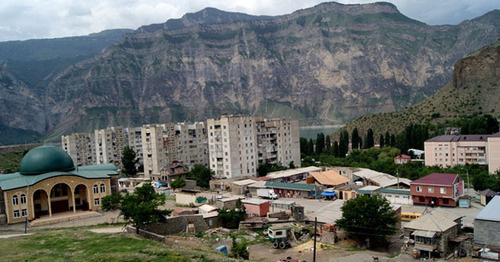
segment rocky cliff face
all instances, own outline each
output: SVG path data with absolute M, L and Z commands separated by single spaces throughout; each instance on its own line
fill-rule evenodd
M 453 74 L 453 80 L 429 98 L 415 105 L 397 112 L 375 114 L 367 115 L 349 123 L 336 134 L 346 129 L 350 134 L 355 127 L 363 134 L 370 128 L 374 129 L 375 137 L 386 132 L 395 133 L 403 132 L 404 128 L 412 123 L 417 124 L 421 124 L 430 123 L 435 125 L 439 124 L 443 124 L 451 120 L 455 120 L 475 114 L 489 114 L 497 118 L 500 118 L 500 105 L 497 98 L 500 97 L 500 39 L 493 43 L 479 50 L 460 60 L 455 64 Z
M 368 113 L 393 111 L 413 104 L 429 96 L 451 79 L 452 65 L 461 57 L 495 40 L 500 34 L 500 11 L 494 11 L 482 17 L 453 26 L 429 26 L 403 16 L 392 4 L 343 5 L 335 3 L 326 3 L 309 9 L 301 10 L 289 15 L 276 17 L 255 17 L 209 9 L 158 25 L 143 27 L 134 34 L 126 35 L 122 41 L 99 56 L 69 68 L 48 85 L 44 99 L 47 115 L 47 130 L 52 130 L 54 135 L 112 125 L 138 125 L 147 123 L 205 119 L 225 113 L 257 114 L 272 117 L 294 117 L 302 119 L 304 123 L 342 123 Z

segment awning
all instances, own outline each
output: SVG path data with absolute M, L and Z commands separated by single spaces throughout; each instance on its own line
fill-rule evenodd
M 334 196 L 337 194 L 334 192 L 322 192 L 321 195 L 324 196 Z
M 417 230 L 412 233 L 412 235 L 417 236 L 428 238 L 433 238 L 436 234 L 436 232 L 428 231 L 423 231 Z

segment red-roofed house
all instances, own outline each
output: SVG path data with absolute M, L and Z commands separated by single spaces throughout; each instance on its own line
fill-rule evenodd
M 394 158 L 394 162 L 397 164 L 403 164 L 408 163 L 411 159 L 411 157 L 407 155 L 403 154 L 401 155 L 399 155 Z
M 458 174 L 432 173 L 410 183 L 410 192 L 414 204 L 423 204 L 427 205 L 433 202 L 435 206 L 444 206 L 455 207 L 457 204 L 458 198 L 464 194 L 464 183 Z

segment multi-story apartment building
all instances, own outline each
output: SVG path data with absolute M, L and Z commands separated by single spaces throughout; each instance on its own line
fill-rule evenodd
M 121 159 L 123 148 L 127 145 L 128 141 L 128 135 L 124 128 L 120 127 L 108 127 L 107 129 L 94 130 L 94 136 L 96 159 L 96 164 L 113 163 L 120 169 L 122 168 Z
M 76 166 L 93 165 L 95 164 L 96 155 L 95 150 L 94 136 L 90 134 L 86 133 L 76 133 L 61 137 L 62 147 L 71 157 Z
M 199 122 L 193 124 L 185 123 L 154 125 L 146 125 L 141 128 L 142 136 L 142 143 L 144 162 L 144 169 L 145 175 L 150 177 L 160 175 L 160 171 L 163 167 L 171 164 L 175 161 L 181 162 L 190 168 L 197 164 L 208 165 L 207 138 L 207 134 L 204 123 Z
M 489 135 L 441 135 L 443 136 L 438 136 L 425 141 L 424 145 L 425 149 L 425 164 L 428 166 L 433 166 L 435 165 L 444 167 L 447 166 L 463 165 L 468 164 L 477 164 L 484 165 L 488 164 L 487 147 L 487 140 Z
M 267 162 L 273 164 L 279 164 L 287 166 L 293 161 L 297 167 L 300 162 L 299 135 L 298 120 L 274 119 L 266 119 L 262 117 L 236 115 L 236 116 L 224 115 L 217 119 L 207 119 L 207 123 L 209 151 L 209 167 L 214 171 L 217 178 L 249 177 L 256 176 L 258 165 Z
M 126 128 L 125 131 L 127 132 L 128 136 L 128 146 L 132 149 L 133 149 L 136 154 L 136 157 L 140 165 L 144 165 L 143 161 L 142 134 L 141 127 L 133 127 L 131 128 Z
M 500 133 L 495 133 L 497 134 L 490 135 L 487 140 L 487 152 L 489 168 L 489 173 L 491 174 L 495 173 L 500 170 Z

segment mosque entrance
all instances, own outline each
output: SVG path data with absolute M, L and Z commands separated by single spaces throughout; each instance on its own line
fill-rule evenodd
M 70 210 L 71 196 L 71 191 L 68 185 L 67 185 L 63 183 L 59 183 L 61 184 L 57 184 L 52 188 L 50 198 L 51 196 L 51 206 L 52 214 L 60 212 L 64 212 L 72 210 L 71 208 Z
M 49 214 L 48 195 L 45 190 L 39 189 L 34 192 L 33 196 L 34 210 L 34 214 L 35 218 L 39 218 L 44 215 L 48 215 Z
M 76 186 L 74 191 L 75 203 L 76 210 L 89 210 L 89 201 L 87 195 L 88 197 L 88 190 L 86 185 L 81 184 L 77 186 Z

